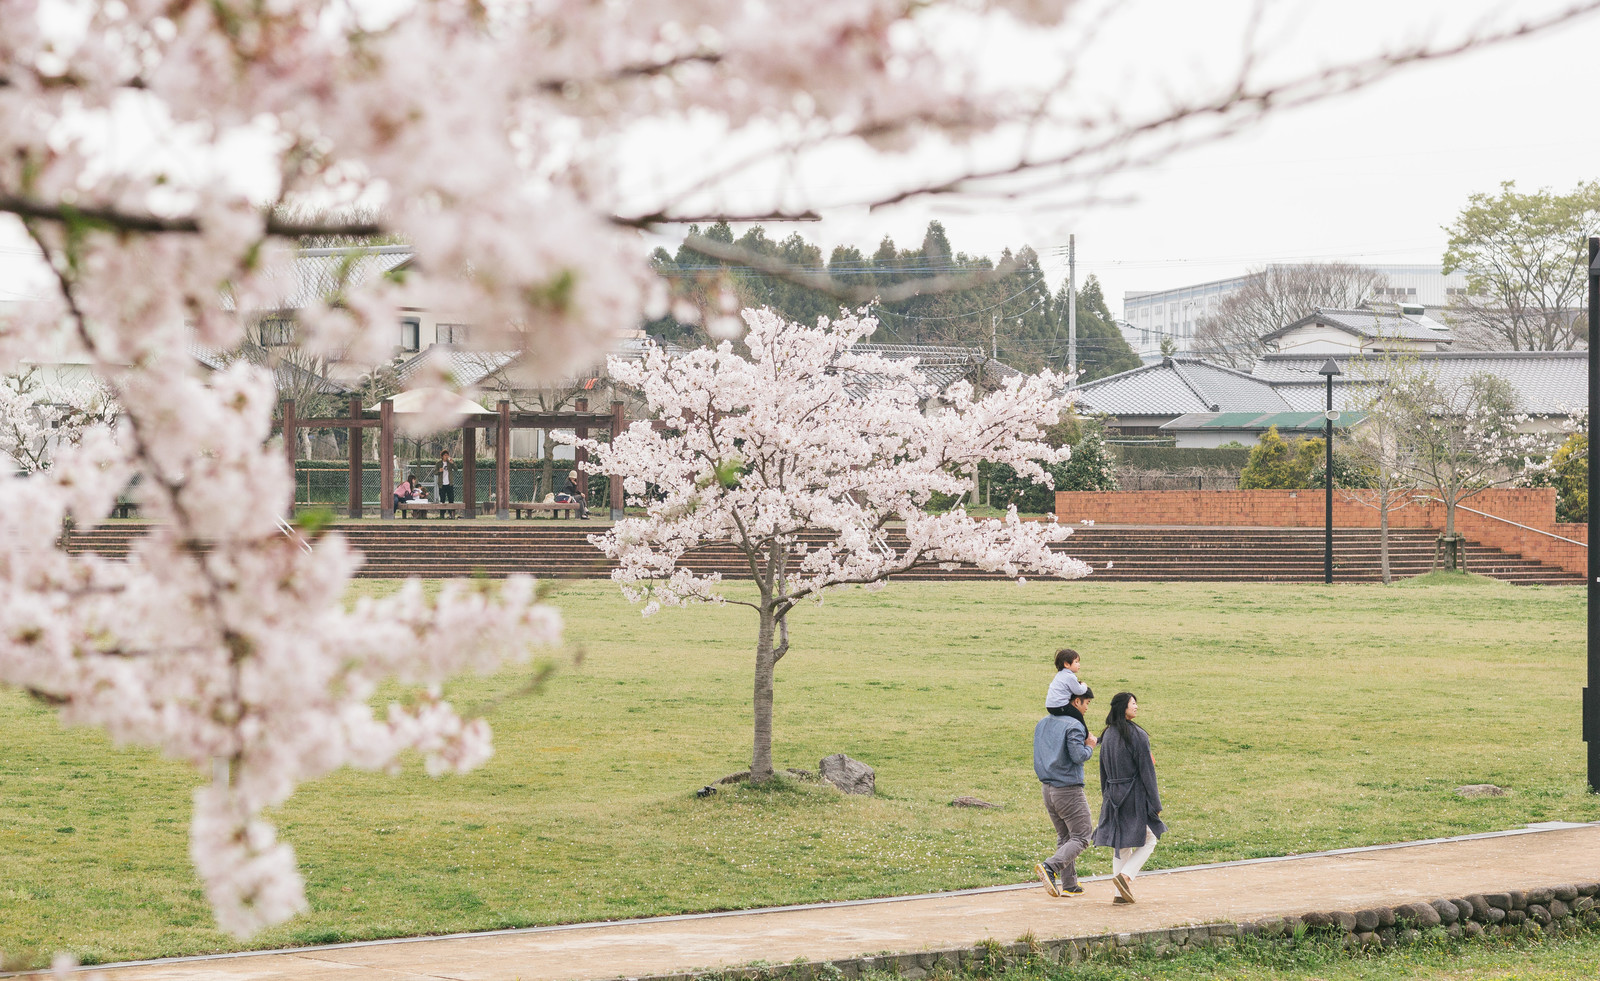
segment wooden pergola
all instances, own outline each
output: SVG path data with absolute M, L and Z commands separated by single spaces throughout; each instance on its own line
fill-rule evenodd
M 498 401 L 496 419 L 481 426 L 471 418 L 461 428 L 466 449 L 461 461 L 464 518 L 477 518 L 477 477 L 476 438 L 479 427 L 493 431 L 495 450 L 495 492 L 496 518 L 510 518 L 510 436 L 512 429 L 572 429 L 579 440 L 587 438 L 591 429 L 608 428 L 614 439 L 626 424 L 623 401 L 613 401 L 609 413 L 589 412 L 587 399 L 576 399 L 573 412 L 513 412 L 509 400 Z M 368 415 L 362 397 L 351 397 L 348 416 L 328 418 L 298 418 L 293 399 L 282 402 L 282 430 L 286 455 L 292 472 L 297 462 L 297 430 L 304 428 L 345 429 L 349 436 L 349 518 L 361 518 L 363 505 L 363 429 L 379 428 L 379 461 L 393 460 L 395 425 L 393 399 L 385 399 L 378 405 L 376 418 Z M 613 521 L 622 517 L 623 499 L 621 480 L 609 481 L 609 506 Z M 380 486 L 380 511 L 382 519 L 394 519 L 393 499 L 385 480 Z M 577 489 L 587 500 L 589 475 L 578 466 Z M 587 460 L 587 450 L 577 448 L 574 463 L 581 464 Z

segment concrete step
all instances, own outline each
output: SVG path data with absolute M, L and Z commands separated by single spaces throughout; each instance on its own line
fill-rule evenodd
M 366 557 L 359 575 L 368 578 L 494 576 L 527 573 L 544 577 L 605 578 L 611 566 L 586 539 L 607 526 L 433 520 L 429 521 L 339 523 L 334 526 Z M 1114 581 L 1320 581 L 1323 573 L 1323 533 L 1322 529 L 1130 528 L 1082 528 L 1055 548 L 1091 565 L 1096 579 Z M 1473 571 L 1518 583 L 1579 583 L 1583 577 L 1470 542 L 1466 560 Z M 1380 565 L 1380 533 L 1371 529 L 1336 529 L 1334 535 L 1335 575 L 1341 581 L 1378 581 Z M 1433 568 L 1435 532 L 1425 529 L 1395 529 L 1390 538 L 1390 565 L 1395 576 L 1415 576 Z M 148 525 L 132 522 L 112 524 L 74 535 L 70 550 L 121 559 Z M 701 573 L 718 572 L 731 579 L 746 576 L 745 560 L 730 545 L 698 552 L 688 566 Z M 931 566 L 900 575 L 905 580 L 979 580 L 999 577 L 968 566 L 947 571 Z M 887 536 L 890 547 L 903 548 L 907 540 L 893 528 Z M 821 543 L 824 536 L 807 534 L 806 540 Z

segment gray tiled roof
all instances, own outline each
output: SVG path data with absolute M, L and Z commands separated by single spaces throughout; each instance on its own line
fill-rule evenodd
M 1175 359 L 1175 367 L 1213 403 L 1223 407 L 1221 411 L 1282 411 L 1288 407 L 1282 398 L 1265 382 L 1246 373 L 1198 360 Z
M 1532 414 L 1567 414 L 1588 404 L 1587 351 L 1566 352 L 1424 352 L 1406 355 L 1447 383 L 1463 379 L 1478 372 L 1489 372 L 1505 379 L 1519 394 L 1519 410 Z M 1255 375 L 1272 381 L 1279 392 L 1294 401 L 1290 387 L 1277 383 L 1288 381 L 1312 382 L 1320 396 L 1322 379 L 1316 373 L 1328 356 L 1265 355 L 1255 365 Z M 1381 359 L 1335 358 L 1351 382 L 1375 375 Z M 1336 378 L 1336 405 L 1341 381 Z
M 851 347 L 852 354 L 875 355 L 891 361 L 916 359 L 918 372 L 925 378 L 932 393 L 941 393 L 961 379 L 973 380 L 986 387 L 996 387 L 1022 372 L 990 357 L 980 348 L 893 344 L 857 343 Z M 867 372 L 852 371 L 844 374 L 846 391 L 857 397 L 886 383 L 880 376 Z
M 937 383 L 940 390 L 962 377 L 976 376 L 987 386 L 998 386 L 1008 378 L 1022 374 L 1018 370 L 989 356 L 980 348 L 925 345 L 858 343 L 852 346 L 851 351 L 858 354 L 874 354 L 889 360 L 916 359 L 923 374 Z
M 478 385 L 484 378 L 504 367 L 520 355 L 519 351 L 486 351 L 458 350 L 439 345 L 433 345 L 407 360 L 396 369 L 396 375 L 402 383 L 407 382 L 427 362 L 443 359 L 452 382 L 458 387 L 469 387 Z
M 486 377 L 509 367 L 514 371 L 516 361 L 526 353 L 518 350 L 485 351 L 455 348 L 447 345 L 432 345 L 413 356 L 396 369 L 397 375 L 402 382 L 409 380 L 428 359 L 445 358 L 451 379 L 459 388 L 479 385 Z M 660 345 L 670 357 L 682 357 L 688 350 L 669 341 L 663 345 L 649 338 L 623 337 L 616 341 L 611 352 L 615 356 L 632 359 L 642 358 L 646 350 Z M 567 380 L 568 383 L 604 374 L 600 367 Z
M 1274 389 L 1295 411 L 1323 411 L 1326 406 L 1326 381 L 1320 377 L 1313 381 L 1275 382 Z M 1370 395 L 1373 382 L 1336 378 L 1334 386 L 1334 408 L 1347 411 L 1365 404 Z
M 1250 375 L 1195 359 L 1167 358 L 1161 361 L 1077 386 L 1073 391 L 1079 405 L 1086 409 L 1118 416 L 1149 415 L 1178 415 L 1191 412 L 1228 411 L 1282 411 L 1291 408 L 1267 383 Z
M 391 245 L 360 248 L 303 249 L 296 257 L 292 273 L 278 278 L 278 310 L 302 309 L 320 299 L 334 295 L 342 288 L 348 288 L 372 280 L 409 262 L 414 254 L 410 246 Z
M 278 391 L 303 388 L 302 381 L 309 378 L 311 388 L 320 394 L 333 395 L 350 394 L 351 388 L 342 383 L 286 361 L 281 360 L 272 366 Z M 188 346 L 190 355 L 202 366 L 213 371 L 222 371 L 238 357 L 202 345 L 191 338 Z
M 1454 338 L 1446 326 L 1423 315 L 1405 314 L 1395 311 L 1319 309 L 1293 323 L 1263 335 L 1262 340 L 1274 339 L 1301 327 L 1313 324 L 1324 324 L 1363 337 L 1452 342 Z

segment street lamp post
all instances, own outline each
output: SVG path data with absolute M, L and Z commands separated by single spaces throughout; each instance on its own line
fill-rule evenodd
M 1333 406 L 1333 378 L 1343 373 L 1331 356 L 1318 372 L 1326 378 L 1325 445 L 1326 449 L 1325 472 L 1325 529 L 1324 572 L 1325 584 L 1331 584 L 1333 580 L 1333 438 L 1334 422 L 1339 417 Z
M 1596 530 L 1600 523 L 1600 470 L 1591 459 L 1588 465 L 1588 547 L 1586 596 L 1587 602 L 1587 685 L 1582 696 L 1582 734 L 1587 746 L 1587 772 L 1590 791 L 1600 792 L 1600 561 L 1595 557 Z M 1588 238 L 1588 322 L 1591 339 L 1600 323 L 1600 235 Z M 1588 424 L 1590 453 L 1594 444 L 1594 421 L 1600 412 L 1600 346 L 1591 340 L 1588 357 L 1589 407 Z

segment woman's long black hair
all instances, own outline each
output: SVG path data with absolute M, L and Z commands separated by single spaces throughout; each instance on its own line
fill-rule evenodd
M 1127 707 L 1130 701 L 1135 701 L 1136 697 L 1133 693 L 1124 691 L 1113 696 L 1110 705 L 1110 710 L 1106 719 L 1107 730 L 1115 728 L 1124 743 L 1132 743 L 1134 738 L 1132 734 L 1133 729 L 1144 730 L 1126 717 Z M 1105 730 L 1101 733 L 1103 738 Z

